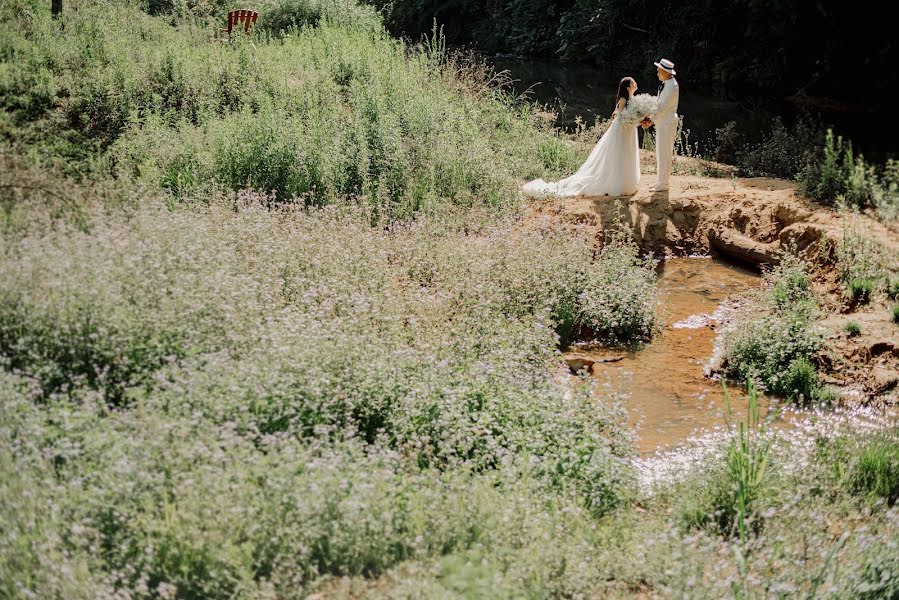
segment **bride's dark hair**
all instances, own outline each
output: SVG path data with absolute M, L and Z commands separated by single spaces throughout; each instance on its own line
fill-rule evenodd
M 624 77 L 619 84 L 618 90 L 615 102 L 617 108 L 618 101 L 623 98 L 625 101 L 625 107 L 630 97 L 628 90 L 632 83 L 634 83 L 634 79 L 631 77 Z

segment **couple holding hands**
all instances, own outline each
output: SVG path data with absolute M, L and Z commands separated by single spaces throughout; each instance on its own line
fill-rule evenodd
M 652 193 L 668 190 L 678 118 L 677 111 L 679 95 L 678 83 L 675 78 L 674 63 L 664 58 L 655 63 L 660 83 L 657 96 L 642 95 L 634 97 L 638 83 L 631 77 L 625 77 L 620 82 L 612 122 L 580 168 L 571 176 L 556 182 L 547 182 L 542 179 L 530 181 L 523 188 L 527 195 L 538 198 L 551 195 L 563 197 L 582 196 L 621 196 L 635 194 L 640 177 L 640 164 L 637 126 L 648 127 L 655 124 L 656 138 L 657 181 L 649 188 Z

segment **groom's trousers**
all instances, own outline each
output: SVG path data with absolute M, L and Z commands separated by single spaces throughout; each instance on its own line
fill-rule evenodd
M 657 184 L 663 187 L 668 187 L 671 172 L 674 149 L 674 144 L 677 127 L 677 123 L 661 125 L 656 124 L 656 154 L 657 176 Z

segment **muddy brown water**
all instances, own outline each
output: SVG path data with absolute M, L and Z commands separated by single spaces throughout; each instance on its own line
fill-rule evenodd
M 671 258 L 659 264 L 659 312 L 665 328 L 651 343 L 639 349 L 619 350 L 611 348 L 587 349 L 575 346 L 570 349 L 599 359 L 622 358 L 614 362 L 595 363 L 593 376 L 602 382 L 629 392 L 628 409 L 630 422 L 637 428 L 640 452 L 644 455 L 676 446 L 703 432 L 725 426 L 726 402 L 721 382 L 706 378 L 704 373 L 713 353 L 728 297 L 761 286 L 761 278 L 757 273 L 713 258 Z M 733 413 L 732 422 L 746 418 L 748 396 L 738 387 L 728 387 L 728 394 Z M 763 414 L 767 407 L 763 399 L 760 403 Z

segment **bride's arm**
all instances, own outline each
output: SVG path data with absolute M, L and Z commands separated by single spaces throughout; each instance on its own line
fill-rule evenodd
M 624 108 L 625 104 L 625 100 L 626 99 L 622 98 L 617 101 L 616 107 L 612 114 L 612 118 L 613 118 Z

